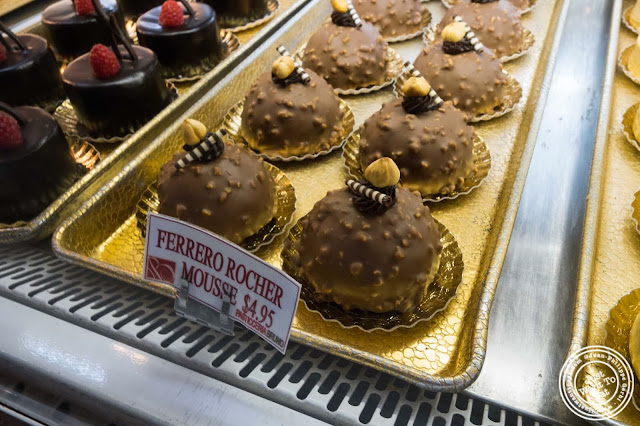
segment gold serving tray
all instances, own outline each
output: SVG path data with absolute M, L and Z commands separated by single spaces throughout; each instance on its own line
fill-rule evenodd
M 493 166 L 484 184 L 463 198 L 431 205 L 435 218 L 450 230 L 460 245 L 465 265 L 463 280 L 453 301 L 432 319 L 408 329 L 366 332 L 358 329 L 345 329 L 335 323 L 324 321 L 319 314 L 308 310 L 303 302 L 299 304 L 292 334 L 293 339 L 401 377 L 423 387 L 440 391 L 457 391 L 471 384 L 478 375 L 484 360 L 490 308 L 507 249 L 537 132 L 548 87 L 542 85 L 549 59 L 554 55 L 553 42 L 563 0 L 542 2 L 535 12 L 524 17 L 526 26 L 535 34 L 536 42 L 528 55 L 506 65 L 507 71 L 519 81 L 524 89 L 521 106 L 508 115 L 476 126 L 477 131 L 490 148 Z M 227 111 L 240 100 L 256 78 L 269 70 L 281 44 L 292 52 L 301 47 L 330 12 L 330 1 L 314 0 L 267 40 L 238 67 L 171 124 L 158 129 L 163 132 L 156 137 L 139 138 L 146 147 L 136 158 L 57 230 L 53 239 L 53 248 L 57 255 L 70 261 L 169 296 L 175 295 L 171 286 L 141 281 L 143 243 L 135 223 L 136 206 L 141 194 L 156 178 L 162 164 L 181 149 L 180 118 L 194 117 L 213 129 L 221 124 Z M 328 190 L 343 187 L 347 176 L 340 152 L 310 161 L 297 163 L 276 163 L 295 185 L 298 204 L 295 220 L 305 215 Z M 354 112 L 356 125 L 360 124 L 379 108 L 381 104 L 394 98 L 392 87 L 369 94 L 344 97 Z M 277 267 L 281 266 L 280 254 L 284 236 L 255 253 Z M 392 45 L 406 60 L 413 60 L 423 46 L 419 38 Z M 438 23 L 445 9 L 438 1 L 426 3 Z
M 53 232 L 56 227 L 111 178 L 115 176 L 129 162 L 138 155 L 148 142 L 154 140 L 168 124 L 174 122 L 183 112 L 227 74 L 245 57 L 258 46 L 261 40 L 276 29 L 309 0 L 279 0 L 280 7 L 274 18 L 265 24 L 237 34 L 241 43 L 240 47 L 198 82 L 176 83 L 181 96 L 153 119 L 121 144 L 94 144 L 101 156 L 101 162 L 92 170 L 70 188 L 36 217 L 26 223 L 14 226 L 0 228 L 0 245 L 45 238 Z M 24 31 L 43 36 L 43 27 L 38 23 Z
M 613 9 L 609 48 L 595 144 L 587 202 L 571 344 L 569 355 L 588 345 L 605 345 L 606 325 L 609 314 L 623 296 L 640 287 L 640 235 L 636 229 L 636 224 L 632 217 L 632 206 L 634 195 L 640 188 L 640 153 L 624 136 L 622 120 L 627 109 L 640 101 L 640 87 L 634 83 L 617 68 L 617 59 L 621 51 L 635 42 L 637 35 L 624 27 L 620 29 L 620 18 L 622 11 L 634 3 L 629 0 L 616 0 Z M 602 422 L 609 424 L 640 424 L 640 412 L 630 403 L 624 411 L 612 419 Z M 637 378 L 635 386 L 639 386 Z

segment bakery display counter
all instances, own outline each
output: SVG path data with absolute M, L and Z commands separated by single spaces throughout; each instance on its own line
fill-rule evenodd
M 557 376 L 569 347 L 571 311 L 574 300 L 578 253 L 586 183 L 601 93 L 605 107 L 609 94 L 600 90 L 606 65 L 610 79 L 611 55 L 604 61 L 613 14 L 620 13 L 620 2 L 541 0 L 529 3 L 521 24 L 527 30 L 518 58 L 505 53 L 503 67 L 520 90 L 508 91 L 497 110 L 477 113 L 472 124 L 490 159 L 486 174 L 467 190 L 456 187 L 425 201 L 437 223 L 454 237 L 464 265 L 455 295 L 436 315 L 409 327 L 370 332 L 329 319 L 301 299 L 287 351 L 283 356 L 249 330 L 238 326 L 233 338 L 177 316 L 173 309 L 173 287 L 141 279 L 144 239 L 138 209 L 161 168 L 183 145 L 180 126 L 184 118 L 197 118 L 212 132 L 222 126 L 234 133 L 227 112 L 236 108 L 256 77 L 270 70 L 280 44 L 298 57 L 309 51 L 309 38 L 331 13 L 330 1 L 299 1 L 287 8 L 283 0 L 277 15 L 262 28 L 238 33 L 240 48 L 221 68 L 185 90 L 169 112 L 163 112 L 124 143 L 133 147 L 103 170 L 109 169 L 59 215 L 65 221 L 51 240 L 0 247 L 0 324 L 0 362 L 8 367 L 0 371 L 0 410 L 45 423 L 73 421 L 93 423 L 107 419 L 117 423 L 218 423 L 303 424 L 491 424 L 584 423 L 563 405 L 557 386 Z M 296 207 L 291 224 L 304 217 L 327 190 L 343 187 L 347 178 L 363 179 L 357 163 L 357 147 L 347 141 L 345 147 L 305 161 L 272 161 L 295 189 Z M 422 37 L 414 37 L 389 44 L 399 59 L 396 82 L 369 93 L 340 96 L 351 111 L 355 130 L 381 106 L 415 87 L 402 85 L 413 74 L 406 61 L 414 61 L 424 48 Z M 279 256 L 288 233 L 283 232 L 254 254 L 277 267 L 283 266 Z M 433 1 L 421 4 L 420 22 L 435 26 L 448 11 L 444 4 Z M 548 315 L 540 315 L 539 305 L 554 307 Z M 577 57 L 577 46 L 591 46 Z M 544 198 L 547 210 L 535 207 Z M 553 263 L 561 250 L 562 265 Z M 25 22 L 15 29 L 30 30 Z

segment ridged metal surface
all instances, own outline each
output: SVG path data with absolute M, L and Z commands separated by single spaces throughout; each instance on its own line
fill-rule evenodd
M 332 423 L 346 424 L 405 425 L 507 425 L 538 424 L 532 420 L 461 394 L 437 393 L 423 390 L 388 375 L 303 345 L 291 343 L 284 357 L 251 332 L 243 329 L 237 331 L 234 338 L 222 335 L 176 316 L 171 299 L 102 276 L 56 259 L 46 248 L 23 246 L 0 249 L 0 295 L 119 341 L 310 415 Z M 0 376 L 0 390 L 13 389 L 25 389 L 17 378 L 14 384 L 5 376 Z M 54 405 L 64 403 L 74 405 L 68 401 L 54 401 Z

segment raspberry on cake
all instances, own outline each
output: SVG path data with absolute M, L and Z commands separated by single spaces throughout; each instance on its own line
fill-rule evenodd
M 7 58 L 7 52 L 5 47 L 3 46 L 5 45 L 0 44 L 0 63 L 5 61 Z
M 120 64 L 118 59 L 113 51 L 107 47 L 101 44 L 96 44 L 91 50 L 89 59 L 93 75 L 100 79 L 106 79 L 114 76 L 120 71 Z
M 23 141 L 23 137 L 18 122 L 14 117 L 3 111 L 0 111 L 0 149 L 4 149 L 15 148 L 21 145 Z
M 163 3 L 159 17 L 159 21 L 162 26 L 166 28 L 178 27 L 184 24 L 184 16 L 182 8 L 175 0 L 168 0 Z
M 153 52 L 146 48 L 132 45 L 119 27 L 106 20 L 106 15 L 97 0 L 93 0 L 93 4 L 103 25 L 107 26 L 113 34 L 111 48 L 101 45 L 94 46 L 91 53 L 80 56 L 66 67 L 63 74 L 63 85 L 80 123 L 92 134 L 119 136 L 128 134 L 140 127 L 164 108 L 171 100 L 171 95 L 159 70 L 157 58 Z
M 94 44 L 109 44 L 111 40 L 111 35 L 108 28 L 99 21 L 92 0 L 61 0 L 47 7 L 42 14 L 42 23 L 46 36 L 50 41 L 53 49 L 60 61 L 69 62 L 81 55 L 90 51 Z M 100 0 L 103 9 L 110 19 L 115 19 L 121 27 L 124 27 L 124 18 L 115 0 Z

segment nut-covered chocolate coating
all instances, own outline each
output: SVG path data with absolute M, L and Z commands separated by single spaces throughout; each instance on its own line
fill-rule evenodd
M 378 85 L 385 81 L 388 58 L 388 46 L 376 28 L 371 24 L 363 22 L 361 27 L 352 27 L 338 26 L 330 22 L 325 22 L 307 43 L 304 54 L 303 65 L 319 74 L 335 88 L 348 89 Z
M 226 144 L 223 154 L 215 160 L 207 162 L 194 161 L 178 171 L 174 165 L 185 153 L 176 154 L 168 163 L 163 165 L 158 180 L 159 213 L 172 216 L 209 230 L 235 243 L 239 243 L 259 230 L 273 219 L 277 208 L 276 197 L 276 185 L 271 175 L 264 165 L 262 160 L 246 149 L 232 144 Z
M 337 143 L 342 133 L 342 120 L 338 98 L 329 84 L 314 72 L 310 70 L 306 70 L 310 78 L 310 84 L 294 83 L 284 86 L 274 83 L 271 72 L 263 74 L 254 82 L 245 98 L 240 132 L 251 148 L 262 152 L 275 153 L 285 156 L 303 155 L 326 149 Z
M 405 188 L 396 189 L 397 203 L 384 214 L 369 215 L 359 212 L 351 199 L 355 196 L 345 188 L 328 192 L 325 198 L 317 202 L 302 224 L 303 230 L 300 238 L 296 243 L 302 272 L 314 287 L 320 299 L 337 303 L 345 309 L 359 309 L 372 312 L 409 311 L 420 303 L 427 287 L 433 280 L 437 271 L 442 247 L 439 233 L 428 207 L 424 206 L 421 199 Z
M 370 23 L 377 27 L 381 35 L 386 38 L 393 37 L 416 33 L 422 29 L 422 17 L 420 0 L 354 0 L 353 4 L 361 19 Z
M 518 11 L 519 14 L 523 10 L 529 8 L 531 5 L 530 0 L 498 0 L 493 3 L 496 3 L 505 10 L 510 11 Z M 448 3 L 454 5 L 460 4 L 473 3 L 473 0 L 448 0 Z
M 472 114 L 491 114 L 503 103 L 505 90 L 508 83 L 508 76 L 502 72 L 502 65 L 491 50 L 485 49 L 481 52 L 471 51 L 455 55 L 446 54 L 442 49 L 442 42 L 438 42 L 424 48 L 419 55 L 414 64 L 415 68 L 419 71 L 443 100 L 451 100 L 455 107 Z
M 440 34 L 445 26 L 454 21 L 454 16 L 460 16 L 469 26 L 482 43 L 500 57 L 512 55 L 520 50 L 523 44 L 523 28 L 520 22 L 520 15 L 514 11 L 509 12 L 505 10 L 496 2 L 484 3 L 486 4 L 472 3 L 464 3 L 454 6 L 447 11 L 436 29 L 436 34 Z
M 388 157 L 392 158 L 399 168 L 403 187 L 418 191 L 423 195 L 444 194 L 450 193 L 455 189 L 455 185 L 464 181 L 473 169 L 473 128 L 466 123 L 466 114 L 455 108 L 450 101 L 445 102 L 440 108 L 417 115 L 406 113 L 402 105 L 402 99 L 396 99 L 383 105 L 381 109 L 364 122 L 360 130 L 359 161 L 363 170 L 377 158 Z

